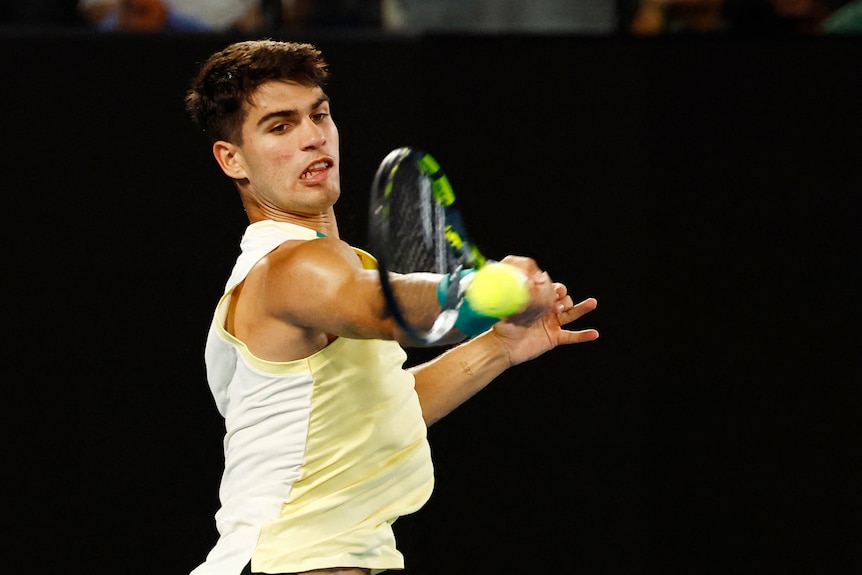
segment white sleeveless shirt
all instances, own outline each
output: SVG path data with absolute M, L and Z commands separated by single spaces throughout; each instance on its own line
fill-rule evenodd
M 429 445 L 412 374 L 402 368 L 407 355 L 395 341 L 338 339 L 305 359 L 276 363 L 255 357 L 242 342 L 227 332 L 224 325 L 232 292 L 260 259 L 285 241 L 319 237 L 315 231 L 300 226 L 267 220 L 250 224 L 241 242 L 242 250 L 214 314 L 205 351 L 208 382 L 218 409 L 225 419 L 225 467 L 220 488 L 221 507 L 215 518 L 220 537 L 205 561 L 191 575 L 238 575 L 250 559 L 253 571 L 286 573 L 341 566 L 364 567 L 376 573 L 389 569 L 404 569 L 403 558 L 396 547 L 392 524 L 400 516 L 417 511 L 429 498 L 434 484 Z M 367 269 L 376 266 L 372 256 L 356 251 Z

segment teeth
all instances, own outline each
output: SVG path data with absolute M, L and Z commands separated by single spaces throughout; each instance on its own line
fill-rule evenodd
M 306 179 L 311 176 L 311 172 L 328 168 L 328 162 L 321 161 L 313 164 L 301 175 L 301 179 Z

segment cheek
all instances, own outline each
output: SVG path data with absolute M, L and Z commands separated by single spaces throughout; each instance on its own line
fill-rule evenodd
M 280 173 L 284 172 L 290 160 L 290 154 L 284 151 L 274 147 L 264 147 L 256 146 L 246 148 L 245 163 L 245 167 L 251 180 L 257 180 L 262 184 L 264 180 L 278 178 Z
M 289 168 L 291 160 L 294 156 L 294 152 L 289 146 L 273 144 L 273 145 L 255 147 L 252 152 L 252 157 L 254 158 L 253 167 L 265 173 L 279 173 Z
M 337 129 L 333 126 L 327 135 L 327 142 L 332 149 L 330 153 L 334 156 L 336 160 L 338 159 L 339 143 L 339 133 Z

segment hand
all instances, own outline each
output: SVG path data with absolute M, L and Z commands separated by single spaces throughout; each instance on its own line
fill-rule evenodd
M 530 311 L 530 306 L 522 313 L 500 321 L 492 329 L 493 334 L 506 351 L 510 365 L 514 366 L 539 356 L 557 346 L 592 341 L 600 337 L 596 329 L 588 329 L 573 331 L 562 328 L 597 308 L 597 299 L 588 298 L 576 304 L 568 294 L 566 286 L 561 283 L 552 283 L 552 288 L 555 298 L 553 306 L 541 316 L 532 318 L 524 314 Z

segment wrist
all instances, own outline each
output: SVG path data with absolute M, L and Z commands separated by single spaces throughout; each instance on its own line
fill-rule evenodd
M 510 352 L 509 347 L 505 344 L 504 339 L 495 329 L 488 332 L 487 337 L 493 339 L 495 345 L 500 351 L 497 355 L 505 359 L 506 366 L 505 369 L 507 369 L 514 366 Z
M 462 298 L 458 307 L 458 312 L 454 326 L 462 333 L 471 338 L 476 336 L 490 329 L 500 319 L 479 313 L 472 307 L 466 298 Z M 450 296 L 451 280 L 447 273 L 437 285 L 437 295 L 439 304 L 444 308 Z M 473 269 L 462 270 L 456 295 L 461 296 L 472 278 L 474 271 Z

